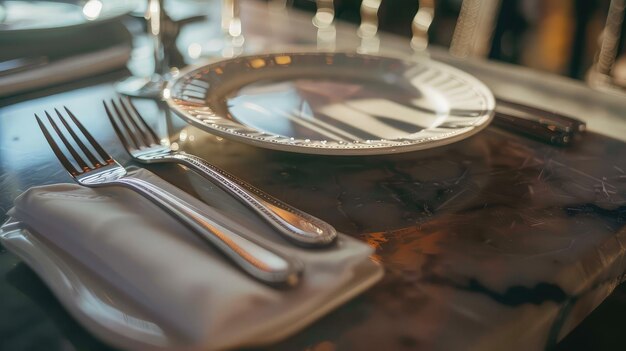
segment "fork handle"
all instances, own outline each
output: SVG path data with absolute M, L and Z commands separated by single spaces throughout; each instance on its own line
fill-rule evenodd
M 210 164 L 201 158 L 184 152 L 180 152 L 166 157 L 172 158 L 194 169 L 214 182 L 256 212 L 288 239 L 297 245 L 309 247 L 326 246 L 332 244 L 337 236 L 336 230 L 329 224 L 315 217 L 297 209 L 277 199 L 223 170 Z
M 263 282 L 273 285 L 283 285 L 292 286 L 298 283 L 302 265 L 298 260 L 281 255 L 266 248 L 216 223 L 187 202 L 168 192 L 161 189 L 150 183 L 138 178 L 130 177 L 116 179 L 115 184 L 132 189 L 150 200 L 171 214 L 217 248 L 241 268 L 255 278 Z

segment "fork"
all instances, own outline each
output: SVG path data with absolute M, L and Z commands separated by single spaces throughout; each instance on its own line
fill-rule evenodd
M 55 107 L 55 112 L 67 133 L 63 132 L 60 127 L 46 110 L 45 114 L 53 132 L 44 124 L 37 114 L 35 114 L 39 126 L 52 150 L 60 162 L 78 184 L 88 187 L 121 186 L 134 190 L 165 210 L 219 250 L 238 266 L 253 277 L 265 283 L 276 285 L 294 286 L 298 283 L 303 266 L 299 260 L 274 252 L 259 243 L 244 237 L 222 226 L 209 218 L 197 208 L 174 195 L 144 180 L 128 175 L 126 169 L 109 155 L 105 151 L 68 108 L 64 107 L 65 111 L 77 128 L 71 127 L 66 118 Z M 54 133 L 68 152 L 64 152 L 52 136 Z M 80 132 L 90 148 L 78 137 Z
M 119 98 L 117 102 L 112 98 L 109 103 L 103 100 L 103 105 L 115 131 L 126 149 L 135 160 L 145 163 L 172 162 L 182 164 L 195 170 L 216 184 L 253 210 L 280 233 L 295 244 L 307 247 L 326 246 L 333 243 L 337 235 L 336 230 L 329 224 L 315 217 L 286 204 L 219 168 L 210 164 L 201 158 L 181 151 L 174 151 L 170 147 L 160 144 L 159 139 L 154 131 L 150 128 L 129 99 Z

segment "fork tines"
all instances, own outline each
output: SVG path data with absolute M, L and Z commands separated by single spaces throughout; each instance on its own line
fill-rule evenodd
M 65 133 L 52 116 L 46 111 L 44 111 L 53 132 L 47 127 L 37 114 L 35 114 L 38 124 L 53 151 L 59 160 L 69 173 L 75 176 L 90 170 L 95 169 L 113 163 L 112 158 L 104 150 L 87 130 L 83 126 L 69 109 L 64 106 L 64 110 L 77 128 L 73 128 L 64 116 L 58 109 L 54 109 L 58 118 L 66 132 Z M 52 134 L 56 134 L 78 167 L 75 166 L 70 159 L 55 140 Z M 77 135 L 82 133 L 82 138 Z M 83 138 L 86 141 L 87 145 L 83 142 Z
M 146 123 L 132 102 L 128 99 L 118 98 L 117 101 L 111 99 L 109 103 L 103 100 L 103 104 L 106 112 L 116 133 L 127 150 L 146 148 L 152 146 L 160 144 L 159 139 L 152 129 Z

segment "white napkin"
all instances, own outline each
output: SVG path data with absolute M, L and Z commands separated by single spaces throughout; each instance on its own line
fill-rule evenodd
M 209 217 L 245 236 L 254 237 L 286 255 L 298 257 L 306 266 L 300 285 L 293 289 L 281 290 L 269 287 L 250 278 L 186 228 L 153 204 L 130 190 L 114 187 L 92 189 L 70 184 L 61 184 L 31 188 L 16 199 L 14 207 L 9 214 L 74 258 L 114 289 L 138 304 L 157 320 L 181 336 L 181 349 L 219 349 L 260 345 L 276 341 L 300 330 L 331 309 L 367 288 L 382 276 L 382 269 L 370 261 L 371 248 L 357 240 L 341 234 L 336 247 L 320 250 L 300 249 L 287 242 L 266 225 L 250 226 L 250 220 L 237 211 L 224 212 L 203 203 L 147 171 L 139 170 L 134 174 L 174 194 L 207 213 Z M 362 276 L 358 287 L 345 288 L 354 282 L 357 270 Z M 373 266 L 364 273 L 359 267 L 365 264 Z

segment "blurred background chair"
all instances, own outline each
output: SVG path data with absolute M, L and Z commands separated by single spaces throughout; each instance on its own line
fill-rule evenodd
M 587 81 L 594 87 L 625 85 L 626 66 L 624 10 L 626 0 L 390 0 L 335 0 L 333 4 L 333 19 L 360 24 L 359 35 L 368 40 L 373 49 L 376 44 L 375 35 L 378 30 L 403 35 L 411 38 L 412 47 L 417 49 L 425 47 L 428 43 L 449 48 L 451 53 L 459 57 L 478 57 L 511 63 Z M 316 12 L 320 2 L 326 1 L 324 6 L 328 7 L 329 0 L 291 0 L 287 2 L 298 8 Z
M 587 80 L 592 87 L 603 90 L 626 93 L 626 51 L 624 47 L 626 40 L 626 24 L 624 20 L 626 9 L 626 0 L 612 0 L 609 9 L 603 32 L 600 37 L 599 44 L 599 49 L 593 64 L 590 69 Z

